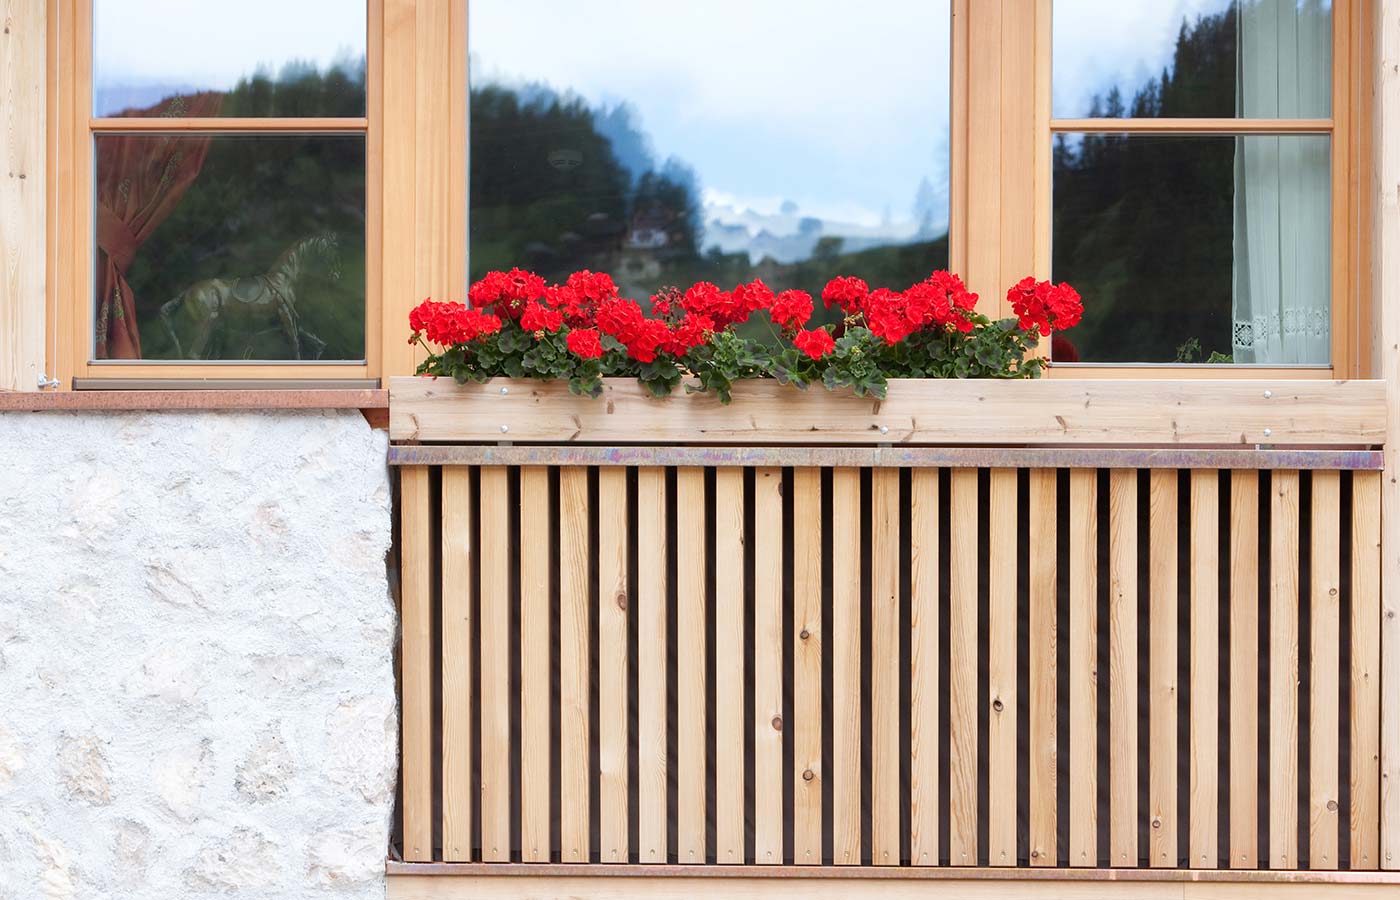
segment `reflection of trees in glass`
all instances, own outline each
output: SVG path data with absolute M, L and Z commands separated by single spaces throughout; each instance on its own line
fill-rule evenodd
M 1083 361 L 1175 362 L 1180 348 L 1193 338 L 1199 341 L 1203 357 L 1230 350 L 1233 254 L 1234 139 L 1088 135 L 1057 139 L 1054 151 L 1054 277 L 1074 284 L 1086 298 L 1084 320 L 1070 337 Z M 1172 66 L 1126 101 L 1116 87 L 1093 104 L 1093 116 L 1163 117 L 1189 115 L 1234 116 L 1235 103 L 1236 10 L 1232 8 L 1182 26 Z
M 627 294 L 644 297 L 663 286 L 709 280 L 727 286 L 761 276 L 776 291 L 796 286 L 815 293 L 835 274 L 856 274 L 881 285 L 906 286 L 947 265 L 947 238 L 939 227 L 938 192 L 927 182 L 918 186 L 913 205 L 922 228 L 911 243 L 873 246 L 868 238 L 848 250 L 842 237 L 821 234 L 822 221 L 804 218 L 799 234 L 811 249 L 803 258 L 780 262 L 769 256 L 753 261 L 748 251 L 726 252 L 705 243 L 700 178 L 686 162 L 674 158 L 658 161 L 633 109 L 627 104 L 595 109 L 580 98 L 534 84 L 514 88 L 495 83 L 474 87 L 471 94 L 470 275 L 475 280 L 489 271 L 517 265 L 531 268 L 550 281 L 561 281 L 572 271 L 585 268 L 612 273 Z
M 207 279 L 233 279 L 270 272 L 288 249 L 310 235 L 334 237 L 339 266 L 310 265 L 300 274 L 294 294 L 299 330 L 326 345 L 318 350 L 321 360 L 363 359 L 365 343 L 365 146 L 363 137 L 339 135 L 212 136 L 209 151 L 201 172 L 172 213 L 141 247 L 127 274 L 135 300 L 145 359 L 179 359 L 180 351 L 160 315 L 161 307 Z M 331 98 L 364 97 L 363 71 L 339 68 L 326 72 L 293 65 L 274 81 L 257 76 L 241 83 L 224 97 L 221 115 L 313 115 L 359 115 L 355 112 L 326 111 Z M 225 358 L 292 359 L 296 353 L 276 318 L 240 333 L 224 333 L 208 352 Z M 317 349 L 302 344 L 303 357 L 317 356 Z
M 366 115 L 366 58 L 361 56 L 339 60 L 323 69 L 313 63 L 297 60 L 286 62 L 274 72 L 269 67 L 259 67 L 225 93 L 217 115 L 224 117 L 358 117 Z M 94 84 L 99 114 L 121 117 L 148 115 L 148 109 L 163 102 L 194 93 L 212 93 L 208 87 L 143 83 L 127 85 L 108 80 Z M 121 110 L 108 113 L 109 108 Z

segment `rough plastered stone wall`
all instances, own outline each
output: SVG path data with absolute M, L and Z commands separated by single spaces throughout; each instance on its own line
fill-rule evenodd
M 346 898 L 384 898 L 383 873 L 396 774 L 396 714 L 392 657 L 396 625 L 384 567 L 391 525 L 385 434 L 370 429 L 359 412 L 0 413 L 0 898 Z

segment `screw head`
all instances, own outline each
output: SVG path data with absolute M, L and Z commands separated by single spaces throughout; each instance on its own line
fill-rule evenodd
M 1272 390 L 1265 390 L 1263 394 L 1265 399 L 1270 399 L 1272 396 Z
M 1263 433 L 1265 437 L 1271 436 L 1272 432 L 1272 428 L 1265 428 Z
M 507 433 L 509 430 L 509 426 L 504 424 L 500 425 L 501 433 Z
M 500 393 L 503 395 L 508 394 L 508 387 L 502 386 L 500 389 Z
M 888 426 L 881 426 L 879 430 L 881 434 L 888 434 L 889 430 Z

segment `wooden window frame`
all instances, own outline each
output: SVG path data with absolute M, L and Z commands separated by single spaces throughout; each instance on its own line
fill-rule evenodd
M 423 351 L 405 343 L 407 313 L 423 297 L 464 298 L 467 284 L 467 159 L 468 155 L 467 0 L 368 0 L 367 109 L 363 120 L 95 120 L 91 115 L 91 0 L 48 0 L 48 293 L 47 368 L 67 388 L 76 377 L 90 384 L 106 379 L 277 379 L 378 379 L 412 373 Z M 205 130 L 221 133 L 351 130 L 366 135 L 366 357 L 364 363 L 233 364 L 94 362 L 89 359 L 92 330 L 92 133 L 146 128 Z M 1052 142 L 1056 133 L 1088 130 L 1166 134 L 1235 133 L 1325 133 L 1332 140 L 1332 365 L 1319 367 L 1064 364 L 1050 368 L 1049 377 L 1244 378 L 1349 378 L 1368 374 L 1375 352 L 1370 303 L 1370 182 L 1373 31 L 1363 26 L 1365 0 L 1333 0 L 1333 118 L 1322 120 L 1052 119 L 1052 0 L 952 0 L 950 171 L 950 267 L 964 275 L 990 315 L 1008 315 L 1004 290 L 1022 276 L 1051 277 Z

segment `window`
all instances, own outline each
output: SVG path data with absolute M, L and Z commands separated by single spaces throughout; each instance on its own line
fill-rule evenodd
M 270 0 L 201 5 L 196 13 L 178 0 L 72 0 L 76 65 L 90 65 L 90 78 L 78 71 L 73 81 L 75 186 L 71 199 L 75 238 L 70 250 L 74 375 L 93 379 L 287 375 L 341 378 L 368 375 L 373 351 L 368 327 L 378 289 L 371 282 L 370 114 L 369 17 L 365 3 L 324 0 L 288 4 Z

